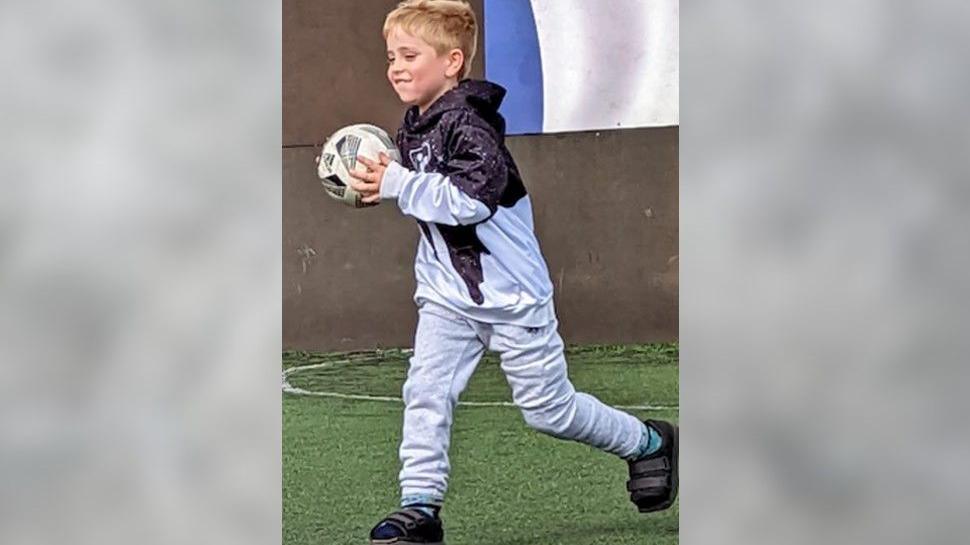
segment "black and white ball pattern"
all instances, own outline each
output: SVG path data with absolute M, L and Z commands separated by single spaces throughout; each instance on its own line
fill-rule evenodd
M 393 141 L 385 130 L 369 124 L 356 124 L 339 129 L 328 138 L 317 160 L 317 173 L 328 196 L 348 206 L 360 208 L 376 205 L 361 202 L 361 195 L 350 186 L 351 177 L 349 172 L 353 169 L 365 170 L 364 165 L 358 165 L 357 156 L 363 156 L 377 161 L 380 152 L 386 153 L 393 161 L 400 161 L 400 155 Z

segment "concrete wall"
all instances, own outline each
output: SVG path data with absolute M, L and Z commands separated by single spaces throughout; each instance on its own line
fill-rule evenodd
M 414 288 L 413 259 L 420 231 L 414 221 L 401 215 L 391 203 L 364 210 L 351 210 L 327 198 L 317 179 L 313 160 L 324 137 L 343 125 L 369 121 L 394 132 L 404 112 L 385 78 L 384 44 L 380 35 L 384 15 L 397 4 L 397 0 L 283 0 L 283 263 L 284 347 L 289 349 L 340 350 L 411 345 L 417 316 L 411 297 Z M 507 139 L 533 201 L 537 232 L 554 284 L 562 335 L 567 343 L 606 342 L 639 342 L 676 339 L 678 328 L 678 127 L 514 137 Z M 471 76 L 483 75 L 482 43 Z M 482 0 L 473 3 L 481 19 Z

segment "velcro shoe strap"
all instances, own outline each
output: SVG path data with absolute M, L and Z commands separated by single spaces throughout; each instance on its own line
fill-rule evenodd
M 631 473 L 637 474 L 646 473 L 652 471 L 666 471 L 671 469 L 670 460 L 665 456 L 645 459 L 632 463 Z
M 652 488 L 665 488 L 669 486 L 670 481 L 668 476 L 652 476 L 650 477 L 643 477 L 628 481 L 627 488 L 629 492 L 644 490 Z
M 384 520 L 396 525 L 405 530 L 410 530 L 415 528 L 420 517 L 415 515 L 414 510 L 401 510 L 390 515 Z

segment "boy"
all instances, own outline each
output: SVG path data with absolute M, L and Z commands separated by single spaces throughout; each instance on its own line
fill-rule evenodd
M 631 499 L 643 513 L 665 509 L 673 503 L 677 490 L 677 429 L 664 421 L 642 421 L 575 390 L 569 380 L 552 299 L 552 283 L 534 231 L 530 200 L 513 159 L 504 145 L 504 120 L 497 110 L 506 91 L 495 84 L 467 79 L 476 48 L 477 24 L 472 8 L 462 0 L 406 0 L 387 16 L 383 31 L 387 46 L 389 81 L 402 101 L 411 106 L 396 137 L 403 163 L 392 162 L 383 153 L 377 162 L 360 157 L 369 171 L 354 174 L 353 187 L 364 195 L 363 201 L 393 200 L 404 214 L 416 218 L 421 232 L 415 267 L 419 322 L 403 396 L 405 404 L 400 477 L 402 509 L 381 520 L 370 533 L 371 544 L 443 544 L 443 532 L 439 514 L 444 498 L 449 470 L 448 452 L 453 409 L 486 348 L 498 352 L 515 401 L 529 426 L 552 436 L 581 442 L 624 458 L 629 462 Z

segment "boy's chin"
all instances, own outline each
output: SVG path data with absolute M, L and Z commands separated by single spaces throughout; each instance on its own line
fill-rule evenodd
M 417 105 L 419 101 L 418 98 L 411 95 L 406 95 L 398 94 L 400 100 L 404 104 L 408 106 L 412 106 Z

